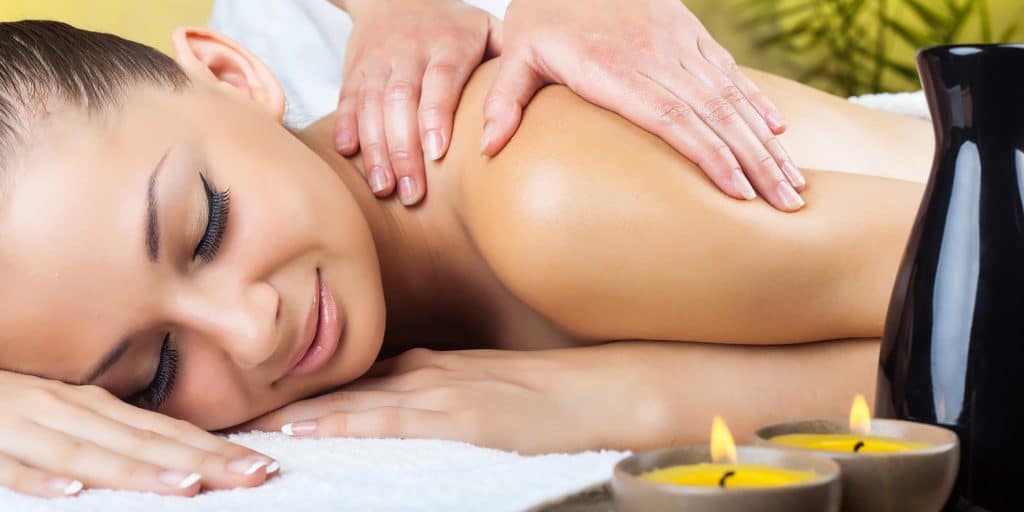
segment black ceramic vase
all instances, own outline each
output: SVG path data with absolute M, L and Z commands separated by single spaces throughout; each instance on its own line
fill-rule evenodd
M 967 45 L 933 47 L 919 52 L 917 62 L 935 127 L 936 149 L 932 172 L 900 267 L 889 308 L 881 350 L 876 407 L 877 415 L 940 425 L 958 432 L 962 447 L 959 477 L 946 510 L 999 511 L 1024 510 L 1024 484 L 1015 473 L 1024 462 L 1024 45 Z

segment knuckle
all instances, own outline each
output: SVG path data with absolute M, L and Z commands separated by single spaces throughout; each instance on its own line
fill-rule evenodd
M 732 167 L 732 150 L 724 143 L 720 142 L 716 144 L 708 146 L 703 155 L 703 160 L 713 166 L 728 167 Z
M 67 404 L 62 396 L 55 390 L 41 387 L 36 387 L 24 391 L 21 397 L 24 403 L 43 409 L 49 409 Z
M 149 446 L 158 440 L 161 436 L 153 431 L 142 429 L 136 429 L 127 435 L 128 439 L 126 440 L 131 447 L 131 452 L 147 450 Z
M 767 153 L 760 156 L 758 159 L 756 167 L 757 171 L 764 176 L 775 176 L 777 173 L 778 166 L 773 156 Z
M 418 85 L 408 80 L 395 80 L 388 84 L 385 94 L 389 101 L 394 102 L 406 102 L 418 97 L 419 93 L 419 89 Z
M 426 366 L 413 369 L 405 373 L 403 378 L 414 384 L 425 385 L 440 382 L 444 372 L 442 369 L 432 366 Z
M 426 75 L 431 76 L 456 76 L 460 71 L 462 67 L 452 62 L 438 61 L 429 64 L 426 70 Z
M 720 96 L 715 96 L 705 100 L 702 104 L 702 109 L 704 116 L 708 121 L 723 124 L 727 124 L 735 121 L 738 117 L 738 113 L 724 97 Z
M 402 147 L 395 148 L 390 148 L 388 153 L 390 159 L 397 169 L 407 169 L 412 166 L 413 166 L 415 161 L 410 150 Z
M 741 105 L 747 102 L 747 97 L 736 85 L 727 85 L 722 88 L 721 95 L 727 102 L 733 105 Z
M 405 352 L 403 357 L 404 357 L 414 362 L 421 361 L 426 361 L 434 354 L 433 350 L 423 347 L 415 347 Z
M 349 437 L 352 433 L 350 430 L 349 416 L 345 413 L 337 413 L 331 415 L 323 422 L 326 435 L 337 437 Z
M 379 109 L 381 102 L 381 94 L 379 90 L 371 88 L 364 88 L 359 93 L 357 101 L 357 111 L 364 112 Z
M 765 147 L 770 148 L 774 148 L 781 149 L 781 143 L 775 135 L 769 134 L 763 138 L 761 142 L 763 143 Z
M 364 152 L 370 155 L 382 156 L 386 149 L 384 145 L 379 141 L 375 140 L 364 141 L 361 147 Z
M 694 112 L 690 106 L 684 103 L 676 101 L 672 101 L 662 104 L 658 109 L 658 119 L 660 123 L 674 125 L 689 121 Z
M 88 396 L 101 399 L 112 398 L 113 396 L 110 392 L 103 388 L 97 385 L 84 385 L 82 386 L 77 386 L 77 389 L 82 393 Z

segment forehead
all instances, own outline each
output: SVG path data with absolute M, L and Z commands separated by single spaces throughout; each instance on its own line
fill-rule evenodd
M 0 304 L 0 368 L 56 378 L 72 378 L 80 374 L 125 333 L 112 330 L 124 328 L 146 300 L 144 226 L 147 187 L 151 171 L 175 138 L 175 122 L 161 122 L 158 114 L 175 101 L 171 93 L 147 91 L 128 101 L 118 112 L 100 117 L 69 110 L 50 115 L 34 128 L 31 141 L 14 164 L 0 219 Z

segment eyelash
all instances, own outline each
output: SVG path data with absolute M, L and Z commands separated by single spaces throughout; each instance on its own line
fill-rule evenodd
M 218 191 L 214 190 L 204 176 L 200 175 L 206 193 L 208 205 L 208 218 L 206 230 L 194 252 L 193 258 L 201 257 L 205 263 L 211 262 L 215 257 L 226 231 L 230 208 L 230 190 Z
M 153 379 L 147 387 L 137 395 L 136 404 L 141 407 L 152 410 L 158 409 L 171 393 L 173 389 L 177 373 L 178 353 L 171 341 L 170 332 L 165 337 L 161 348 L 158 366 Z
M 208 217 L 206 229 L 193 254 L 193 259 L 200 256 L 206 264 L 215 258 L 225 233 L 230 210 L 230 190 L 219 191 L 214 190 L 204 176 L 200 174 L 208 204 Z M 141 407 L 154 410 L 158 409 L 171 393 L 177 373 L 178 353 L 171 341 L 170 332 L 165 337 L 161 347 L 157 370 L 150 384 L 137 395 L 136 403 Z

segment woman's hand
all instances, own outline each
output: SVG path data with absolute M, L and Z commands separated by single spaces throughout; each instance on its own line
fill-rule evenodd
M 221 439 L 190 424 L 126 404 L 99 387 L 70 385 L 40 378 L 0 371 L 0 485 L 21 493 L 43 497 L 57 497 L 77 494 L 83 487 L 146 491 L 166 495 L 192 496 L 202 489 L 221 489 L 261 485 L 279 466 L 270 457 Z
M 680 0 L 513 0 L 505 18 L 501 67 L 485 102 L 482 152 L 494 156 L 512 136 L 520 122 L 523 108 L 545 83 L 563 83 L 588 101 L 620 114 L 659 137 L 700 166 L 719 188 L 733 197 L 751 199 L 756 195 L 750 183 L 776 208 L 789 211 L 800 209 L 805 204 L 795 190 L 802 189 L 806 181 L 776 137 L 785 130 L 779 111 L 742 72 L 728 52 L 720 46 Z
M 368 182 L 378 198 L 388 196 L 397 187 L 400 201 L 407 206 L 418 203 L 427 191 L 423 155 L 435 161 L 445 154 L 450 143 L 454 112 L 468 77 L 484 58 L 486 51 L 497 52 L 497 38 L 491 35 L 500 22 L 486 12 L 456 0 L 335 0 L 352 17 L 354 25 L 348 44 L 343 86 L 340 93 L 335 131 L 335 146 L 346 157 L 361 149 Z
M 375 365 L 365 377 L 329 394 L 295 403 L 250 422 L 238 429 L 282 430 L 293 436 L 386 437 L 447 439 L 527 453 L 585 450 L 600 447 L 623 447 L 635 444 L 632 436 L 641 435 L 649 441 L 655 431 L 668 425 L 657 395 L 646 391 L 647 381 L 635 377 L 644 367 L 623 364 L 619 347 L 609 346 L 526 352 L 490 350 L 438 351 L 415 349 Z

